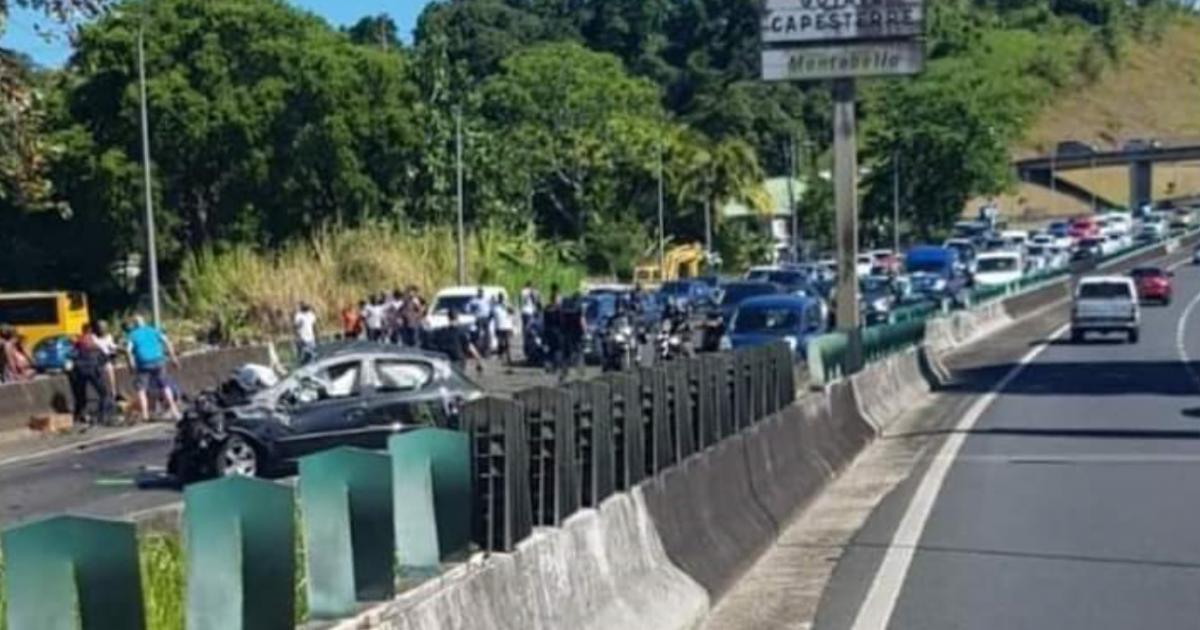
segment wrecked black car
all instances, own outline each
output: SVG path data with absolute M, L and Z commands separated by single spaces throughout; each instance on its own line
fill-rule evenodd
M 454 427 L 462 404 L 482 396 L 482 389 L 461 373 L 442 355 L 368 342 L 352 342 L 322 349 L 317 359 L 272 384 L 259 382 L 260 390 L 236 377 L 217 390 L 200 395 L 177 425 L 175 442 L 168 463 L 168 472 L 183 483 L 219 476 L 262 476 L 292 472 L 296 458 L 341 445 L 383 450 L 390 436 L 414 428 L 433 426 Z

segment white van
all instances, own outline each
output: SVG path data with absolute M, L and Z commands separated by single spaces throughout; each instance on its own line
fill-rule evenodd
M 458 326 L 475 329 L 475 316 L 469 312 L 469 306 L 482 289 L 484 299 L 490 304 L 498 298 L 502 298 L 505 304 L 511 305 L 505 288 L 497 286 L 461 286 L 442 289 L 434 297 L 428 309 L 424 322 L 425 331 L 435 331 L 449 327 L 449 315 L 452 310 L 458 314 Z M 490 329 L 488 337 L 495 344 L 495 330 Z
M 974 278 L 977 285 L 984 286 L 1006 285 L 1020 280 L 1024 273 L 1024 263 L 1022 253 L 1009 251 L 983 253 L 977 257 Z

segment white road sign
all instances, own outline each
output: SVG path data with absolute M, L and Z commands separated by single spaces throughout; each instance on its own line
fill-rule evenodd
M 767 0 L 762 18 L 762 41 L 768 44 L 804 42 L 913 37 L 923 33 L 924 21 L 923 0 Z
M 784 49 L 764 49 L 762 53 L 763 79 L 769 81 L 814 80 L 849 77 L 861 77 L 914 74 L 920 72 L 923 66 L 923 41 L 892 41 Z

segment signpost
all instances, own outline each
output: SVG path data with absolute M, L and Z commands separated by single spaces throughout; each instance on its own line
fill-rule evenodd
M 838 255 L 837 326 L 849 336 L 850 365 L 861 365 L 861 341 L 858 330 L 860 320 L 856 264 L 858 252 L 858 181 L 855 104 L 856 78 L 916 74 L 924 68 L 923 40 L 925 12 L 924 0 L 765 0 L 762 14 L 763 76 L 764 81 L 788 81 L 833 80 L 834 120 L 834 180 Z

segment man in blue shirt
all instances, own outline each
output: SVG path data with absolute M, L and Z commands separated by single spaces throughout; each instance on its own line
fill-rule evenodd
M 159 329 L 147 324 L 143 317 L 137 315 L 134 326 L 126 335 L 127 350 L 135 373 L 135 386 L 142 418 L 148 421 L 150 417 L 147 390 L 152 387 L 156 394 L 161 395 L 166 404 L 172 419 L 179 418 L 179 410 L 165 374 L 165 365 L 168 358 L 178 368 L 178 361 L 173 347 L 169 340 Z

